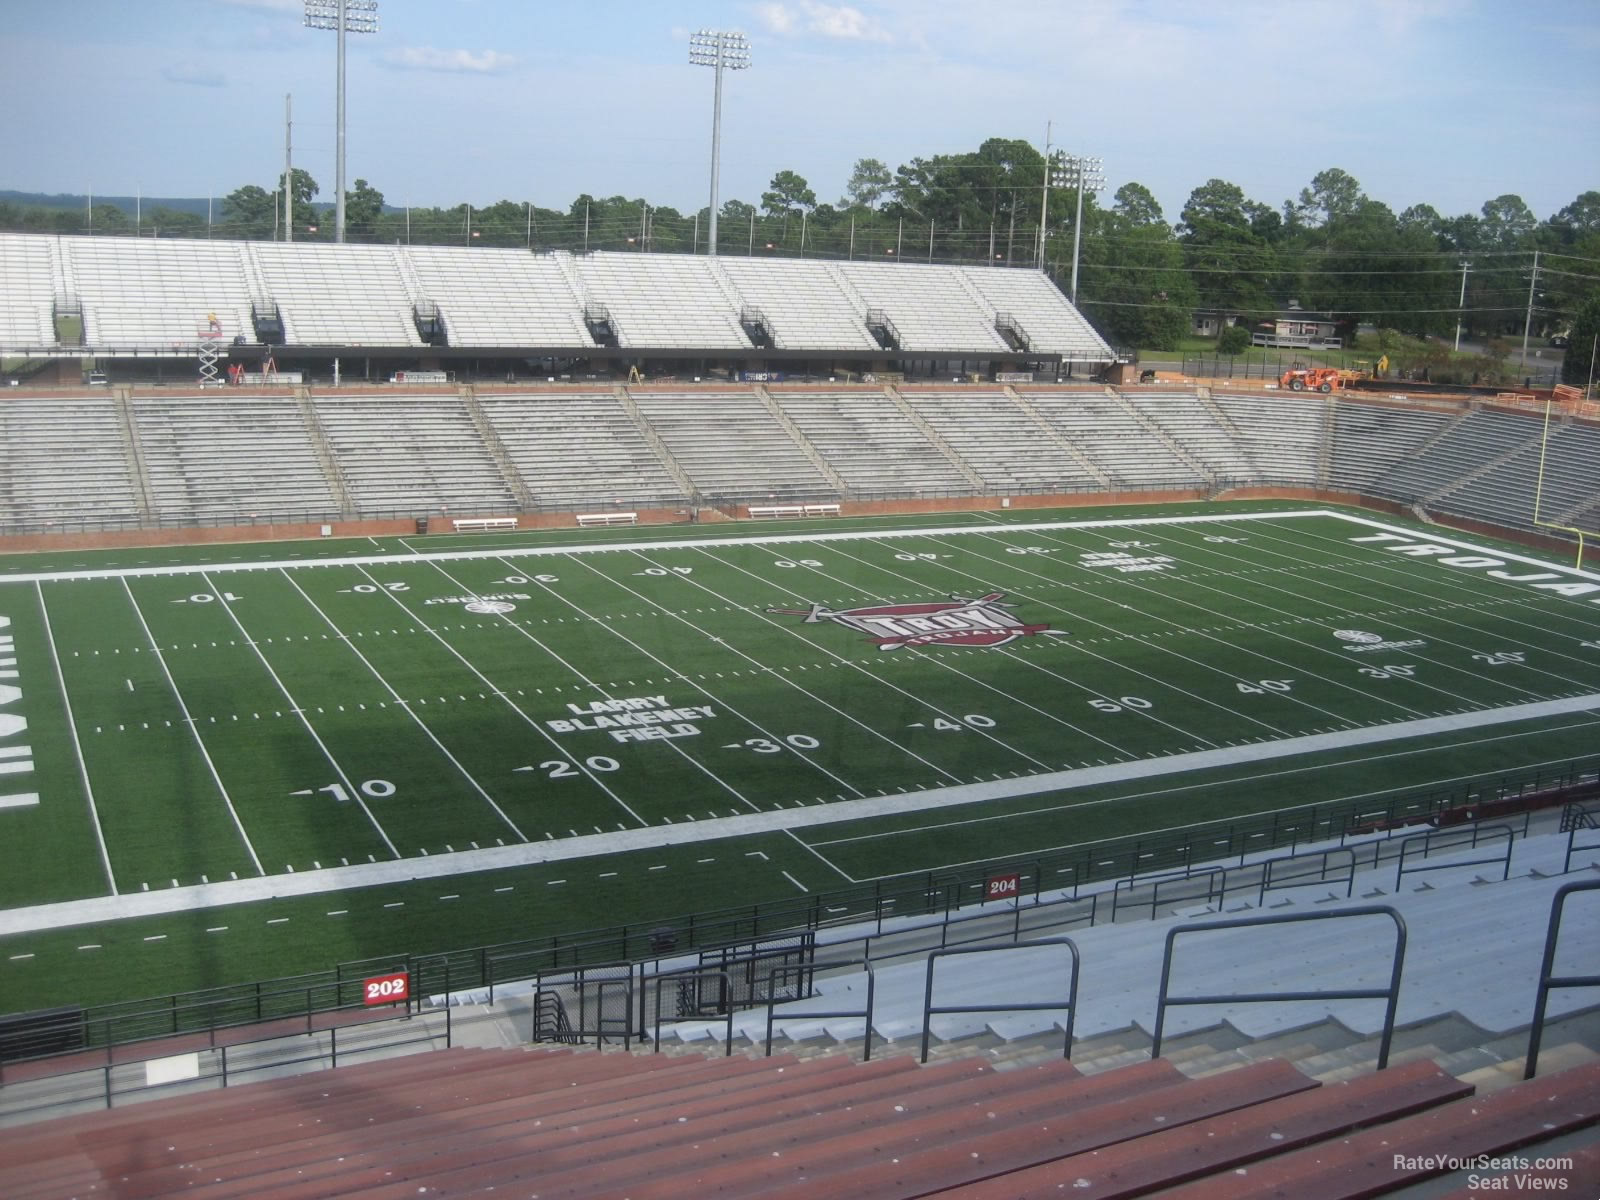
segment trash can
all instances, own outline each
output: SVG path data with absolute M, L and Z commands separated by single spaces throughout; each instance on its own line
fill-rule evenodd
M 669 926 L 655 927 L 649 931 L 649 940 L 651 952 L 656 955 L 662 955 L 670 953 L 676 949 L 678 942 L 677 930 Z
M 419 535 L 427 534 L 429 531 L 429 518 L 425 516 L 415 518 L 415 532 Z

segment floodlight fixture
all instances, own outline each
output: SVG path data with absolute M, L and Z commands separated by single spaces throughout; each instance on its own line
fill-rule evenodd
M 378 33 L 378 0 L 304 0 L 304 25 L 311 29 L 333 30 L 337 33 L 336 114 L 335 242 L 345 241 L 345 33 Z
M 713 257 L 717 256 L 718 244 L 717 236 L 720 157 L 720 126 L 723 71 L 748 69 L 751 64 L 749 42 L 742 32 L 702 30 L 690 36 L 689 62 L 693 65 L 712 67 L 715 71 L 711 169 L 708 254 Z
M 1094 156 L 1065 155 L 1063 162 L 1069 185 L 1077 188 L 1077 205 L 1074 226 L 1074 240 L 1072 270 L 1069 299 L 1076 306 L 1082 217 L 1082 202 L 1084 190 L 1101 191 L 1106 185 L 1102 158 Z

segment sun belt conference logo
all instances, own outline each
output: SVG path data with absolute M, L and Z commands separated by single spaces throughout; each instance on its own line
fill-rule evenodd
M 465 610 L 477 614 L 501 615 L 515 610 L 516 605 L 508 602 L 496 600 L 474 600 L 464 605 Z
M 866 607 L 833 611 L 818 603 L 808 610 L 770 609 L 774 614 L 804 616 L 806 624 L 832 621 L 869 635 L 883 651 L 932 644 L 984 647 L 1001 646 L 1019 637 L 1036 635 L 1061 636 L 1066 632 L 1052 629 L 1046 624 L 1026 624 L 1010 612 L 1016 605 L 1002 602 L 1006 593 L 990 593 L 974 599 L 952 595 L 948 601 Z

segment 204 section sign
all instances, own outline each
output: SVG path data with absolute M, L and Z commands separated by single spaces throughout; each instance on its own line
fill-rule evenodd
M 1016 605 L 1003 603 L 1005 592 L 994 592 L 973 599 L 952 595 L 948 601 L 891 605 L 834 610 L 817 603 L 810 610 L 770 609 L 775 614 L 805 617 L 805 623 L 835 622 L 871 636 L 882 651 L 936 644 L 984 647 L 1001 646 L 1021 636 L 1065 634 L 1045 624 L 1026 624 L 1009 611 Z

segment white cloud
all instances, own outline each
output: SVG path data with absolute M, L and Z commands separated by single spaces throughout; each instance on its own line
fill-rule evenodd
M 191 63 L 179 63 L 163 67 L 161 71 L 162 77 L 171 83 L 212 88 L 221 88 L 227 85 L 226 79 L 220 72 Z
M 397 69 L 476 74 L 497 74 L 509 70 L 518 60 L 513 56 L 489 49 L 478 53 L 463 49 L 441 49 L 433 47 L 404 47 L 384 52 L 380 59 L 384 64 Z
M 887 42 L 893 40 L 888 32 L 858 9 L 848 5 L 832 5 L 810 0 L 800 0 L 797 5 L 781 3 L 765 3 L 757 6 L 757 14 L 771 32 L 785 37 L 806 34 L 841 40 Z

